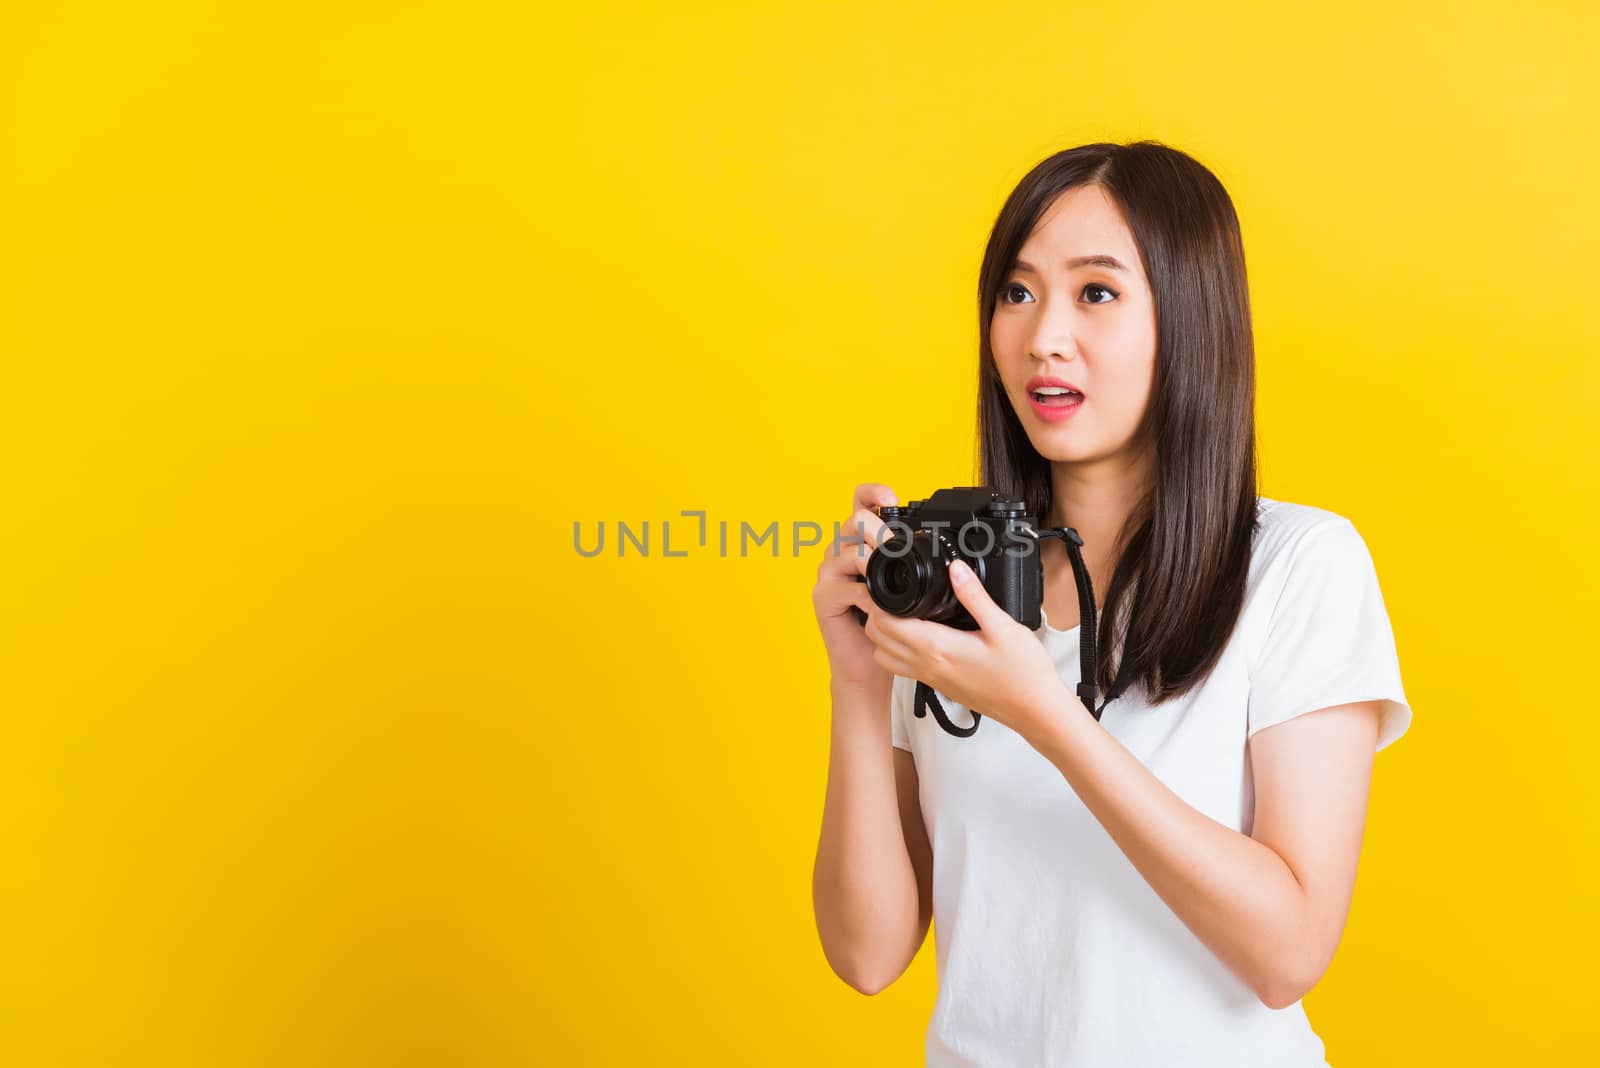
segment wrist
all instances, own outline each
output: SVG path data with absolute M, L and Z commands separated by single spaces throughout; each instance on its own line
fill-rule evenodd
M 888 705 L 892 692 L 893 674 L 883 673 L 873 677 L 857 679 L 831 674 L 829 681 L 830 696 L 836 709 L 847 706 L 881 708 L 887 713 Z
M 1020 721 L 1025 727 L 1019 732 L 1030 745 L 1054 762 L 1060 754 L 1077 745 L 1086 726 L 1096 725 L 1090 712 L 1070 685 L 1058 677 L 1030 706 Z

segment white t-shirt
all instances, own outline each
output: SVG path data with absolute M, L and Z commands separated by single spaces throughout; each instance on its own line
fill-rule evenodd
M 1054 766 L 1011 729 L 986 716 L 971 737 L 950 735 L 931 715 L 913 716 L 914 680 L 894 678 L 892 743 L 913 753 L 920 780 L 920 802 L 933 853 L 933 908 L 939 990 L 925 1037 L 929 1068 L 1037 1066 L 1060 1068 L 1303 1068 L 1326 1065 L 1323 1046 L 1298 1002 L 1279 1011 L 1268 1008 L 1184 925 L 1137 871 Z M 1397 739 L 1410 724 L 1391 627 L 1368 549 L 1349 519 L 1322 509 L 1258 497 L 1261 520 L 1256 533 L 1244 610 L 1219 662 L 1202 686 L 1152 709 L 1138 686 L 1107 705 L 1100 723 L 1178 796 L 1223 825 L 1249 834 L 1255 797 L 1245 740 L 1256 731 L 1310 711 L 1357 701 L 1384 699 L 1378 750 Z M 1045 620 L 1038 632 L 1068 684 L 1079 682 L 1079 628 L 1057 631 Z M 969 710 L 939 694 L 952 723 L 971 725 Z

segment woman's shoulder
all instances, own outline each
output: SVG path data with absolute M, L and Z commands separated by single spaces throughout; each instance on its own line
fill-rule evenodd
M 1293 537 L 1322 526 L 1347 524 L 1351 521 L 1342 514 L 1316 506 L 1260 496 L 1257 496 L 1258 536 Z
M 1341 536 L 1348 538 L 1354 531 L 1353 523 L 1345 516 L 1331 510 L 1311 505 L 1257 496 L 1257 522 L 1253 552 L 1256 562 L 1263 566 L 1294 555 L 1302 545 Z

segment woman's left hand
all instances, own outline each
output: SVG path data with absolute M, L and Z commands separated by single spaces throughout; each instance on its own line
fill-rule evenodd
M 927 620 L 899 617 L 881 609 L 871 610 L 865 632 L 877 647 L 874 659 L 880 666 L 899 675 L 920 680 L 967 708 L 999 721 L 1029 741 L 1049 718 L 1088 711 L 1060 675 L 1037 634 L 1023 626 L 996 604 L 967 565 L 959 560 L 950 564 L 949 572 L 955 595 L 980 626 L 977 631 L 965 631 Z

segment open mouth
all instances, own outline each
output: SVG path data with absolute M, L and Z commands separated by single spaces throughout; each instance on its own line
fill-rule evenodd
M 1062 387 L 1047 386 L 1034 389 L 1029 391 L 1030 398 L 1037 404 L 1044 407 L 1057 408 L 1071 407 L 1083 401 L 1083 393 Z

